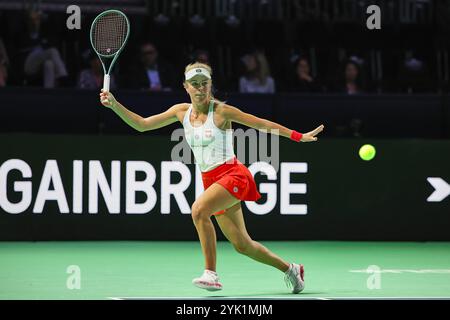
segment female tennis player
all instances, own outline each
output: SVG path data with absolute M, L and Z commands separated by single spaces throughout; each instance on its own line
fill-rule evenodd
M 274 267 L 285 273 L 285 280 L 288 286 L 292 285 L 292 293 L 300 293 L 304 288 L 304 269 L 302 264 L 289 263 L 268 250 L 265 246 L 251 239 L 246 229 L 240 201 L 256 201 L 261 197 L 251 173 L 234 155 L 231 125 L 233 121 L 254 128 L 270 131 L 276 129 L 275 133 L 298 142 L 308 142 L 317 141 L 316 135 L 322 131 L 325 126 L 321 125 L 312 131 L 303 134 L 270 121 L 245 113 L 234 107 L 214 99 L 211 91 L 212 83 L 211 77 L 212 73 L 210 66 L 196 62 L 186 67 L 184 77 L 184 87 L 192 103 L 182 103 L 174 105 L 165 112 L 145 118 L 133 113 L 118 102 L 110 92 L 102 90 L 100 94 L 100 100 L 103 105 L 110 108 L 129 125 L 140 132 L 157 129 L 178 121 L 183 124 L 186 139 L 192 150 L 196 161 L 200 168 L 205 191 L 194 202 L 191 209 L 193 222 L 197 231 L 205 261 L 205 269 L 202 275 L 192 281 L 195 286 L 211 291 L 222 290 L 222 285 L 216 272 L 216 232 L 210 216 L 214 215 L 221 230 L 237 251 L 257 261 Z

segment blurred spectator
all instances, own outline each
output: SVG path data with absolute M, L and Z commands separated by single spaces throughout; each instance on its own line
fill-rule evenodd
M 171 91 L 175 86 L 175 74 L 172 66 L 159 57 L 158 51 L 155 45 L 150 42 L 145 42 L 140 47 L 140 63 L 136 66 L 134 71 L 130 76 L 130 81 L 129 85 L 134 88 L 147 89 L 151 91 Z
M 424 60 L 416 56 L 410 51 L 406 52 L 404 60 L 401 62 L 399 76 L 399 81 L 401 88 L 402 92 L 412 93 L 427 92 L 431 91 L 431 84 L 428 67 Z
M 337 90 L 340 92 L 343 92 L 349 95 L 363 93 L 364 91 L 363 78 L 361 72 L 360 64 L 353 60 L 348 60 L 345 65 L 341 79 L 338 84 Z
M 316 79 L 313 78 L 311 74 L 310 65 L 308 59 L 304 57 L 301 57 L 296 60 L 294 74 L 291 79 L 289 86 L 289 90 L 293 92 L 317 92 L 321 89 Z
M 21 33 L 20 46 L 21 50 L 25 55 L 24 70 L 26 77 L 42 77 L 44 86 L 46 88 L 53 88 L 57 86 L 57 80 L 68 75 L 65 65 L 61 58 L 59 51 L 54 47 L 50 45 L 42 30 L 41 25 L 42 15 L 40 11 L 33 9 L 27 11 L 27 28 L 26 32 Z
M 6 86 L 6 84 L 8 76 L 8 72 L 9 60 L 4 44 L 2 39 L 0 37 L 0 87 L 2 87 Z
M 239 91 L 242 93 L 275 93 L 275 84 L 274 79 L 270 76 L 270 72 L 268 63 L 266 58 L 264 54 L 260 52 L 245 55 L 242 59 L 245 68 L 245 72 L 243 76 L 239 80 Z
M 212 66 L 211 65 L 209 53 L 208 51 L 201 49 L 197 50 L 196 50 L 193 55 L 193 62 L 198 62 Z
M 83 69 L 79 75 L 77 87 L 81 89 L 99 89 L 103 87 L 104 71 L 100 60 L 96 54 L 90 50 L 87 50 L 83 55 L 85 59 L 89 65 L 89 68 Z M 114 75 L 111 75 L 110 80 L 110 89 L 115 89 L 116 85 L 115 84 Z

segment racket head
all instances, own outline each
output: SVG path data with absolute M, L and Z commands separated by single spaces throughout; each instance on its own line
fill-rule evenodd
M 118 10 L 106 10 L 98 15 L 91 24 L 90 37 L 91 44 L 94 50 L 99 57 L 108 58 L 117 58 L 117 57 L 126 45 L 130 31 L 130 24 L 126 15 L 122 12 Z

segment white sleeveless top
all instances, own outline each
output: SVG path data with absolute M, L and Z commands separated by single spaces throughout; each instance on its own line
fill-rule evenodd
M 207 119 L 203 125 L 199 127 L 192 126 L 190 119 L 190 115 L 193 108 L 191 104 L 184 117 L 183 124 L 186 140 L 193 152 L 196 162 L 199 166 L 201 172 L 207 172 L 235 157 L 233 146 L 233 134 L 231 129 L 223 130 L 217 127 L 214 123 L 213 117 L 214 107 L 214 100 L 211 100 L 209 107 L 208 115 Z

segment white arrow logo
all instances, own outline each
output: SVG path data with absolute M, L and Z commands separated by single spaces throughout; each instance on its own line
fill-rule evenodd
M 427 180 L 435 189 L 435 191 L 427 198 L 427 202 L 439 202 L 446 198 L 450 193 L 450 185 L 446 181 L 439 177 L 428 177 Z

